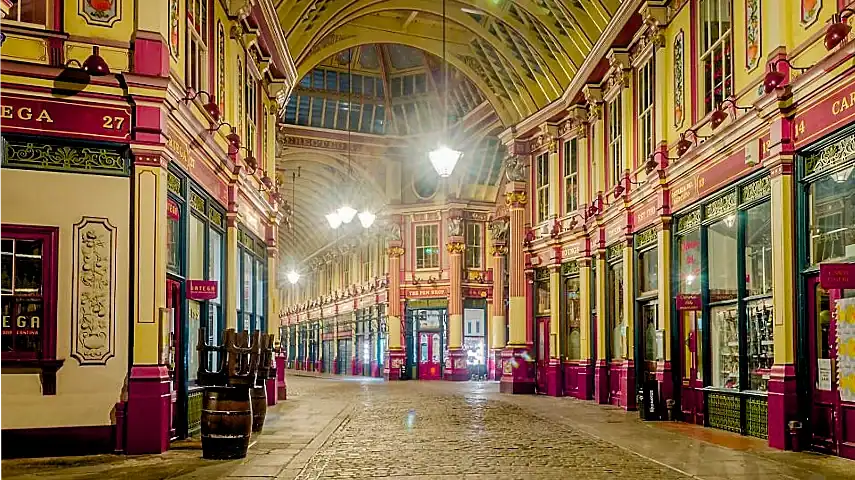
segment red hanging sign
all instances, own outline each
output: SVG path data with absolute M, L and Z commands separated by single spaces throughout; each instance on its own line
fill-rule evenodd
M 187 298 L 190 300 L 209 300 L 217 298 L 218 294 L 218 282 L 214 280 L 187 280 Z
M 171 220 L 180 220 L 180 211 L 179 206 L 174 202 L 168 199 L 167 204 L 167 218 Z
M 697 294 L 678 294 L 676 297 L 676 307 L 678 311 L 697 311 L 702 310 L 702 302 L 701 295 Z
M 842 289 L 855 288 L 855 263 L 824 263 L 820 265 L 820 284 L 825 289 Z

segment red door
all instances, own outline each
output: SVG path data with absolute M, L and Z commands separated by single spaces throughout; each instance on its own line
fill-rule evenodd
M 178 389 L 183 380 L 181 377 L 181 368 L 177 362 L 180 358 L 179 352 L 181 351 L 180 325 L 181 315 L 181 285 L 178 281 L 167 279 L 167 294 L 166 296 L 167 308 L 171 310 L 173 317 L 172 324 L 168 327 L 171 329 L 169 335 L 170 341 L 168 346 L 169 350 L 167 362 L 170 372 L 172 382 L 171 403 L 172 413 L 170 431 L 170 438 L 173 439 L 177 438 L 178 434 L 176 430 L 177 426 L 181 424 L 181 414 L 182 410 L 177 403 L 179 394 Z
M 809 308 L 809 356 L 812 390 L 812 408 L 810 418 L 811 442 L 814 449 L 848 458 L 855 459 L 855 404 L 841 401 L 838 389 L 837 352 L 837 330 L 838 316 L 836 310 L 836 303 L 841 294 L 841 290 L 826 290 L 821 287 L 816 276 L 807 281 Z
M 441 361 L 440 355 L 441 349 L 439 333 L 421 332 L 419 335 L 419 379 L 426 380 L 439 380 L 441 377 L 441 371 L 440 367 Z
M 549 338 L 550 334 L 549 327 L 550 317 L 541 317 L 536 319 L 537 326 L 536 331 L 536 341 L 535 345 L 536 355 L 536 387 L 538 393 L 546 393 L 547 389 L 547 367 L 549 359 Z
M 702 353 L 703 349 L 702 316 L 700 311 L 687 310 L 678 312 L 681 320 L 681 336 L 683 340 L 682 357 L 682 373 L 681 408 L 684 421 L 700 425 L 704 425 L 703 357 Z

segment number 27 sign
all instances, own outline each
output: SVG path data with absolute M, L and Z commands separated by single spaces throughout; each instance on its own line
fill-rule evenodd
M 5 93 L 0 100 L 0 120 L 5 131 L 33 134 L 54 135 L 87 139 L 124 142 L 130 139 L 131 121 L 131 111 L 129 106 L 97 105 L 76 101 L 26 96 Z

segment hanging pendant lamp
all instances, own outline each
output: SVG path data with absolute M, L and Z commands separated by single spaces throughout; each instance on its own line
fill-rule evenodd
M 434 168 L 439 176 L 445 178 L 451 175 L 457 163 L 463 155 L 462 151 L 455 150 L 440 142 L 437 148 L 427 154 Z M 446 0 L 442 1 L 442 63 L 443 85 L 443 129 L 442 133 L 443 137 L 447 137 L 448 133 L 448 68 L 446 56 Z

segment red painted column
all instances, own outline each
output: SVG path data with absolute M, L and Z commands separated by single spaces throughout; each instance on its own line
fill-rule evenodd
M 535 366 L 531 355 L 532 347 L 529 334 L 529 323 L 526 293 L 527 287 L 526 283 L 523 244 L 525 233 L 525 206 L 527 202 L 526 183 L 514 181 L 506 184 L 505 199 L 510 212 L 509 242 L 509 342 L 502 353 L 503 370 L 499 390 L 504 393 L 535 393 L 534 370 Z
M 390 245 L 387 251 L 388 257 L 388 293 L 389 304 L 388 302 L 387 325 L 388 333 L 387 337 L 388 351 L 384 369 L 384 377 L 388 380 L 399 380 L 400 370 L 406 361 L 406 353 L 402 338 L 401 305 L 400 292 L 401 272 L 401 261 L 404 251 L 400 240 L 390 241 Z
M 449 295 L 448 346 L 451 368 L 444 371 L 445 380 L 459 381 L 468 380 L 469 374 L 466 359 L 466 354 L 463 348 L 463 311 L 462 270 L 464 244 L 462 236 L 454 235 L 449 237 L 449 241 L 446 246 L 449 254 L 449 262 L 450 268 L 449 272 L 450 286 Z

